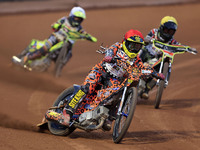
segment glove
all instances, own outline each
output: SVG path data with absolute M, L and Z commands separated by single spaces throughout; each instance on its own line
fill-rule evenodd
M 151 75 L 156 78 L 159 79 L 164 80 L 165 78 L 164 74 L 162 73 L 158 73 L 154 71 Z
M 153 42 L 155 39 L 151 37 L 148 36 L 144 38 L 144 41 L 147 45 L 149 43 L 153 43 Z
M 103 60 L 105 62 L 111 63 L 109 62 L 111 62 L 113 57 L 109 56 L 105 56 Z
M 95 37 L 91 36 L 87 36 L 86 39 L 93 42 L 97 42 L 97 39 Z
M 93 37 L 91 37 L 91 41 L 93 42 L 97 42 L 97 38 Z
M 197 50 L 194 48 L 189 48 L 187 49 L 195 54 L 197 54 Z
M 158 77 L 159 75 L 159 79 L 164 80 L 165 80 L 165 77 L 163 73 L 159 73 Z
M 60 29 L 62 25 L 59 23 L 53 23 L 55 24 L 51 24 L 53 25 L 51 26 L 54 32 L 56 32 Z

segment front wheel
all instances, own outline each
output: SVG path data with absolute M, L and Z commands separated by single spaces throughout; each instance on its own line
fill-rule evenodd
M 116 118 L 113 131 L 113 135 L 112 135 L 114 143 L 120 143 L 123 138 L 125 135 L 130 125 L 136 108 L 137 100 L 137 88 L 133 87 L 129 89 L 126 95 L 124 105 L 123 105 L 121 114 L 117 116 L 117 120 Z
M 158 109 L 161 101 L 163 90 L 164 90 L 165 82 L 164 80 L 160 80 L 159 82 L 158 89 L 156 94 L 155 105 L 154 104 L 155 109 Z M 163 72 L 163 73 L 166 78 L 167 75 L 169 64 L 170 63 L 166 62 L 164 63 Z
M 65 43 L 61 49 L 55 63 L 55 70 L 54 71 L 55 77 L 60 77 L 62 69 L 65 64 L 66 61 L 65 61 L 68 50 L 67 51 L 68 45 L 68 43 Z
M 65 136 L 70 134 L 77 128 L 73 127 L 67 127 L 60 124 L 52 121 L 48 121 L 48 127 L 50 132 L 55 135 Z M 58 106 L 60 102 L 67 98 L 67 97 L 72 95 L 74 90 L 74 88 L 72 87 L 70 88 L 69 88 L 63 91 L 58 97 L 54 103 L 53 106 Z M 58 112 L 62 111 L 61 109 L 57 109 L 54 111 Z

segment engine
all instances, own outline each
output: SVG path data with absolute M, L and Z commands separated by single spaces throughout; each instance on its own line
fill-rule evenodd
M 98 106 L 95 110 L 87 112 L 81 114 L 79 118 L 79 121 L 82 126 L 87 126 L 98 122 L 98 121 L 101 117 L 108 118 L 109 114 L 108 115 L 109 109 L 103 106 Z

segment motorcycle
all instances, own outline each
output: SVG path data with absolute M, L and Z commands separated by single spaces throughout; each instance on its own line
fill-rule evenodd
M 69 53 L 72 47 L 70 40 L 85 39 L 90 40 L 92 41 L 94 37 L 88 34 L 82 34 L 78 32 L 66 30 L 68 29 L 64 26 L 59 30 L 59 32 L 67 34 L 68 35 L 64 37 L 64 40 L 58 43 L 50 48 L 48 53 L 40 58 L 33 60 L 29 60 L 25 65 L 21 66 L 26 70 L 30 71 L 43 72 L 47 71 L 51 64 L 51 62 L 54 62 L 55 63 L 54 72 L 55 77 L 59 77 L 61 74 L 62 69 L 64 66 L 69 60 L 71 56 Z M 21 52 L 18 56 L 13 56 L 12 59 L 13 64 L 19 66 L 22 57 L 26 55 L 27 53 L 34 52 L 34 51 L 39 49 L 44 46 L 44 45 L 46 41 L 42 41 L 34 39 L 33 38 L 31 42 L 26 49 Z
M 100 129 L 105 130 L 101 127 L 103 127 L 105 120 L 108 119 L 114 121 L 114 124 L 112 134 L 112 138 L 115 143 L 120 143 L 124 137 L 130 125 L 133 118 L 136 107 L 137 101 L 137 89 L 139 78 L 139 74 L 136 70 L 132 70 L 128 73 L 128 77 L 122 79 L 120 84 L 116 87 L 111 89 L 113 92 L 112 94 L 106 97 L 105 95 L 109 93 L 105 93 L 106 85 L 102 85 L 96 89 L 96 91 L 92 94 L 88 95 L 81 101 L 71 119 L 69 127 L 62 125 L 57 122 L 44 120 L 41 124 L 37 124 L 40 129 L 45 129 L 48 125 L 48 130 L 55 135 L 62 135 L 62 136 L 71 134 L 76 128 L 78 128 L 88 132 Z M 67 103 L 66 100 L 80 89 L 80 85 L 74 85 L 74 86 L 64 90 L 58 97 L 55 101 L 53 105 L 49 110 L 54 110 L 55 112 L 62 113 L 63 109 Z M 122 61 L 116 58 L 115 62 L 123 66 Z M 102 95 L 101 100 L 95 99 L 98 95 Z M 149 73 L 150 74 L 152 73 L 152 69 Z
M 165 80 L 160 80 L 158 79 L 156 84 L 157 88 L 156 96 L 154 105 L 155 109 L 158 109 L 161 102 L 162 95 L 165 88 L 167 87 L 169 80 L 171 72 L 172 62 L 173 64 L 174 56 L 177 54 L 182 54 L 186 52 L 188 52 L 192 54 L 196 54 L 189 46 L 175 45 L 170 45 L 154 40 L 150 46 L 156 51 L 161 51 L 162 53 L 160 59 L 157 61 L 150 61 L 149 64 L 151 66 L 154 68 L 157 68 L 159 71 L 159 73 L 163 73 L 165 77 Z M 141 79 L 139 85 L 140 85 L 138 91 L 139 91 L 138 93 L 139 97 L 143 92 L 146 87 L 145 82 L 145 81 Z

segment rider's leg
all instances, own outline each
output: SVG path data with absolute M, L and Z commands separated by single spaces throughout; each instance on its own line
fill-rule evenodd
M 90 94 L 94 92 L 100 78 L 100 77 L 99 73 L 93 71 L 92 70 L 86 78 L 83 86 L 81 86 L 81 88 L 74 94 L 73 95 L 71 98 L 67 100 L 68 102 L 68 103 L 65 107 L 63 111 L 63 112 L 65 111 L 70 117 L 71 118 L 75 111 L 79 103 L 84 99 L 87 94 Z M 69 119 L 66 121 L 68 122 L 71 120 Z
M 68 102 L 68 103 L 65 107 L 66 112 L 70 115 L 70 117 L 72 116 L 76 109 L 78 105 L 87 94 L 89 94 L 93 93 L 96 89 L 97 85 L 101 82 L 101 73 L 99 71 L 98 65 L 97 65 L 94 67 L 93 68 L 85 79 L 84 83 L 83 84 L 78 91 L 74 93 L 72 97 L 69 97 L 71 98 L 67 100 Z
M 51 47 L 57 43 L 58 43 L 58 41 L 54 35 L 51 35 L 46 41 L 44 45 L 44 46 L 37 50 L 36 50 L 33 52 L 28 53 L 26 56 L 22 57 L 22 64 L 24 64 L 29 60 L 33 60 L 39 58 L 43 56 L 47 53 L 48 53 L 48 51 Z
M 149 98 L 149 94 L 148 94 L 151 89 L 153 89 L 157 82 L 157 79 L 156 79 L 152 77 L 150 78 L 146 81 L 146 87 L 142 95 L 141 96 L 142 98 L 147 99 Z M 154 58 L 150 60 L 149 63 L 151 66 L 151 62 L 153 64 L 156 64 L 154 63 L 158 61 L 157 58 Z M 159 72 L 160 64 L 159 64 L 155 66 L 154 67 L 155 71 Z
M 64 125 L 69 126 L 70 120 L 78 105 L 86 95 L 86 92 L 84 92 L 84 86 L 77 86 L 73 87 L 75 88 L 74 94 L 69 98 L 66 99 L 67 104 L 66 104 L 65 108 L 64 108 L 62 113 L 59 113 L 52 110 L 48 110 L 46 114 L 45 113 L 45 118 L 50 121 L 55 121 L 59 122 L 59 123 Z
M 156 82 L 156 79 L 153 78 L 146 83 L 146 87 L 143 93 L 142 94 L 142 98 L 147 99 L 149 98 L 149 94 L 148 94 L 151 89 L 153 89 L 153 88 L 156 84 L 157 80 Z
M 21 59 L 23 57 L 26 55 L 29 49 L 29 46 L 27 46 L 21 53 L 16 56 Z
M 107 83 L 105 83 L 108 88 L 100 90 L 97 94 L 97 98 L 95 99 L 99 100 L 97 99 L 101 100 L 104 99 L 103 104 L 107 106 L 107 107 L 111 106 L 112 102 L 113 99 L 111 98 L 107 98 L 110 97 L 114 96 L 114 93 L 117 92 L 112 90 L 117 88 L 121 89 L 119 88 L 123 87 L 123 83 L 121 83 L 118 79 L 112 78 L 111 78 L 104 81 Z M 110 118 L 110 117 L 106 119 L 102 127 L 102 129 L 106 131 L 110 131 L 111 130 L 113 118 Z M 111 114 L 109 113 L 113 114 L 111 116 L 115 114 L 114 112 L 114 114 L 111 112 L 108 113 Z
M 68 126 L 71 118 L 80 102 L 84 99 L 86 95 L 94 92 L 96 87 L 100 80 L 101 76 L 100 72 L 97 71 L 99 68 L 95 66 L 88 75 L 85 80 L 84 84 L 75 90 L 73 95 L 70 97 L 66 99 L 67 103 L 64 109 L 63 108 L 63 113 L 59 114 L 60 113 L 55 114 L 60 117 L 53 117 L 56 112 L 48 111 L 45 116 L 47 120 L 53 120 L 58 122 L 64 125 Z

